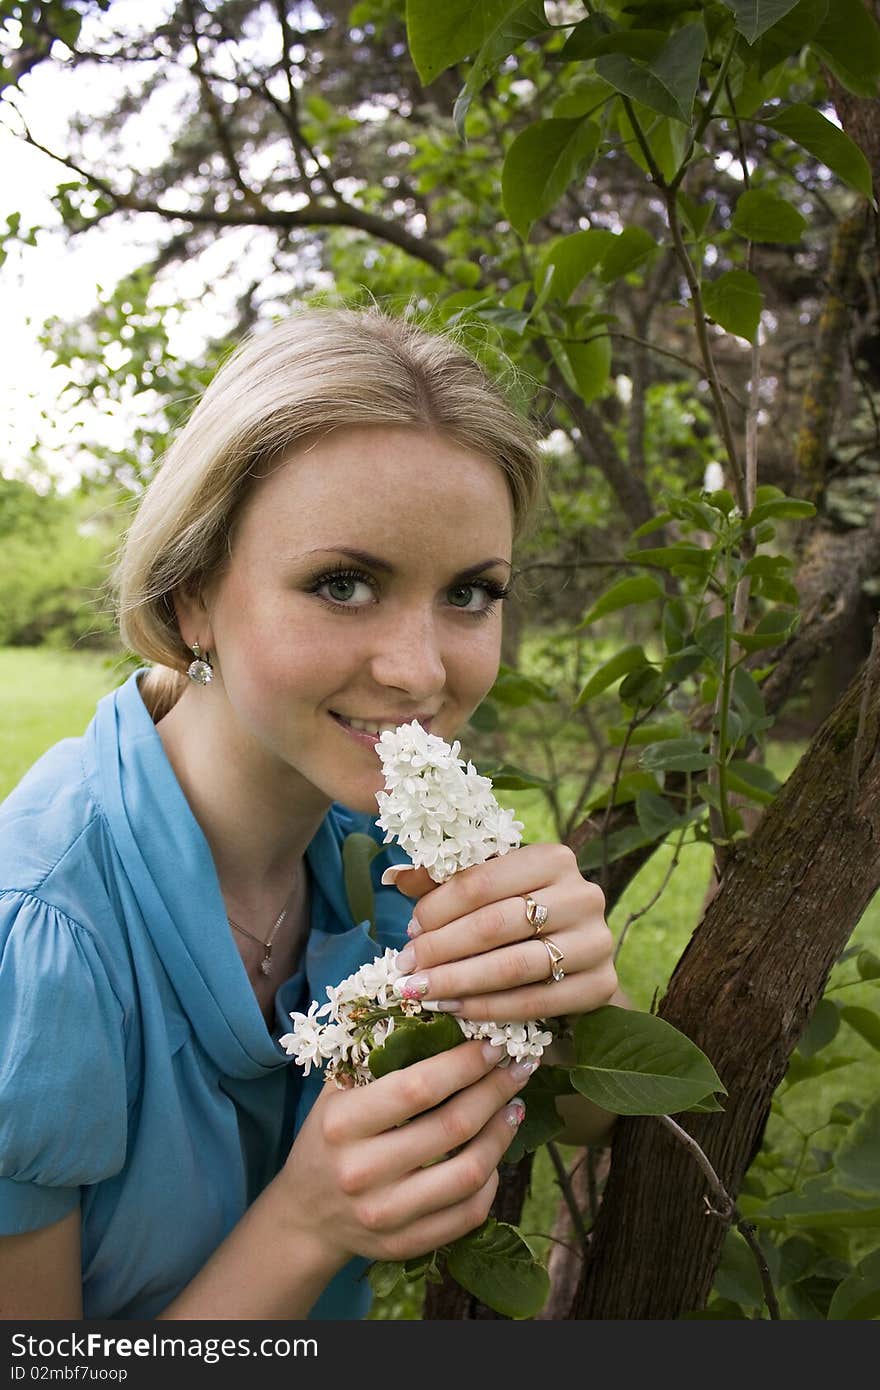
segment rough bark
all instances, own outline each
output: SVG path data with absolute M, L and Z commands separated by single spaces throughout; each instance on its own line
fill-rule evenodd
M 684 1124 L 704 1149 L 729 1193 L 735 1197 L 761 1138 L 771 1102 L 795 1046 L 852 931 L 880 883 L 880 644 L 876 640 L 871 660 L 832 713 L 754 834 L 728 863 L 719 891 L 675 970 L 659 1014 L 693 1039 L 712 1060 L 729 1091 L 724 1114 L 684 1116 Z M 620 1120 L 613 1148 L 611 1171 L 590 1245 L 590 1257 L 571 1315 L 578 1319 L 673 1319 L 702 1306 L 711 1288 L 726 1230 L 723 1221 L 705 1215 L 705 1182 L 693 1159 L 654 1119 Z
M 855 299 L 859 278 L 859 257 L 867 226 L 866 207 L 862 205 L 838 226 L 831 257 L 826 294 L 818 324 L 816 348 L 803 398 L 803 417 L 796 447 L 796 463 L 800 479 L 799 494 L 816 503 L 824 489 L 828 452 L 840 398 L 840 375 L 845 363 L 852 305 Z

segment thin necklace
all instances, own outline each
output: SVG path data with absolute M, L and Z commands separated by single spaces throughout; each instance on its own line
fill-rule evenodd
M 271 974 L 273 969 L 271 958 L 274 941 L 277 933 L 287 915 L 290 902 L 294 890 L 292 890 L 281 912 L 276 920 L 266 941 L 256 936 L 235 922 L 231 918 L 227 918 L 229 925 L 246 937 L 260 945 L 264 951 L 264 957 L 260 965 L 261 972 L 267 976 Z

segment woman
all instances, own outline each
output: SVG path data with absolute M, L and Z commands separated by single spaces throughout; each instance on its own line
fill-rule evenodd
M 502 602 L 515 538 L 524 529 L 539 493 L 539 465 L 529 429 L 469 355 L 450 342 L 374 312 L 302 312 L 247 342 L 217 375 L 146 492 L 123 546 L 116 574 L 122 640 L 148 663 L 101 701 L 84 738 L 64 740 L 39 760 L 0 809 L 0 1310 L 5 1318 L 283 1318 L 363 1316 L 369 1305 L 365 1260 L 409 1258 L 475 1228 L 488 1213 L 529 1070 L 494 1066 L 497 1054 L 475 1041 L 351 1092 L 303 1079 L 277 1043 L 291 1015 L 387 946 L 408 947 L 416 991 L 476 1018 L 514 1019 L 575 1013 L 609 1002 L 617 988 L 599 890 L 582 880 L 571 852 L 557 845 L 528 845 L 435 887 L 422 870 L 382 875 L 406 859 L 391 845 L 373 860 L 378 943 L 352 918 L 343 887 L 341 841 L 355 829 L 383 840 L 374 820 L 381 781 L 375 731 L 414 719 L 450 740 L 491 688 L 499 665 Z M 530 893 L 546 907 L 567 973 L 555 981 L 523 905 Z M 581 1139 L 608 1120 L 593 1112 Z

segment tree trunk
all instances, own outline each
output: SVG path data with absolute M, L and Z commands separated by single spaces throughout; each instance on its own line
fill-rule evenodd
M 788 1060 L 853 929 L 880 884 L 880 641 L 876 632 L 871 658 L 819 732 L 754 834 L 729 861 L 719 891 L 678 964 L 658 1013 L 698 1043 L 712 1061 L 729 1091 L 723 1114 L 681 1116 L 684 1124 L 702 1146 L 730 1195 L 734 1197 L 761 1141 L 772 1098 L 785 1073 Z M 692 1157 L 652 1117 L 620 1120 L 613 1148 L 611 1171 L 590 1244 L 589 1260 L 571 1315 L 578 1319 L 674 1319 L 703 1305 L 711 1289 L 726 1230 L 725 1222 L 705 1214 L 705 1182 Z

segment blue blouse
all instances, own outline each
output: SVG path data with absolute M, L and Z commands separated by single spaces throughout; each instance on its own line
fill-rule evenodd
M 84 736 L 60 741 L 39 759 L 0 807 L 0 1234 L 19 1233 L 54 1223 L 81 1205 L 84 1317 L 149 1320 L 186 1286 L 280 1168 L 323 1080 L 314 1070 L 306 1080 L 276 1042 L 290 1027 L 290 1015 L 386 948 L 404 944 L 410 904 L 397 890 L 378 881 L 388 863 L 408 862 L 396 844 L 384 847 L 371 864 L 378 942 L 368 936 L 368 922 L 353 923 L 344 888 L 340 845 L 353 830 L 383 841 L 370 816 L 332 805 L 307 850 L 312 925 L 300 969 L 276 991 L 276 1025 L 271 1036 L 231 935 L 211 851 L 178 783 L 137 686 L 145 667 L 100 701 Z M 314 1319 L 364 1317 L 371 1301 L 364 1260 L 354 1260 L 335 1276 L 310 1314 Z

